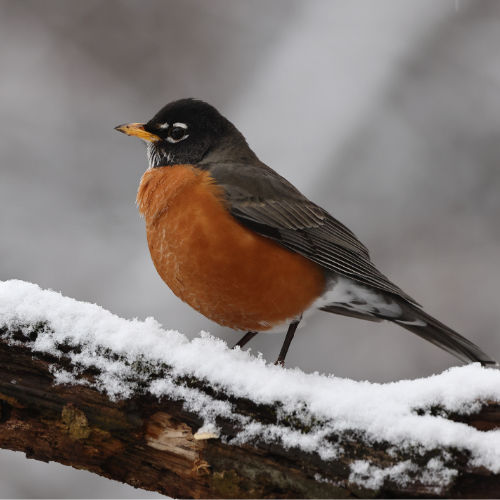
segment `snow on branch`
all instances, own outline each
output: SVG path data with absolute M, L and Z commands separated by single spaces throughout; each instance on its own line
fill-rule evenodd
M 137 486 L 177 497 L 302 497 L 377 496 L 456 496 L 497 497 L 500 485 L 500 371 L 475 364 L 452 369 L 429 378 L 385 384 L 373 384 L 268 365 L 263 359 L 238 350 L 232 351 L 222 341 L 205 334 L 191 341 L 177 331 L 165 330 L 151 317 L 144 321 L 122 319 L 96 305 L 80 302 L 23 281 L 0 281 L 0 447 L 23 451 L 31 458 L 61 462 Z

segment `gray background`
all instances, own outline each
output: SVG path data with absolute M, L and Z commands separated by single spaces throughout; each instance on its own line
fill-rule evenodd
M 0 0 L 0 201 L 0 279 L 21 278 L 81 300 L 95 302 L 126 318 L 151 316 L 193 338 L 202 328 L 233 343 L 239 336 L 212 323 L 179 301 L 158 278 L 148 255 L 143 225 L 134 203 L 137 184 L 146 164 L 142 143 L 114 132 L 117 123 L 148 120 L 166 102 L 189 95 L 210 101 L 240 128 L 260 158 L 296 184 L 300 189 L 350 227 L 369 248 L 378 267 L 440 319 L 469 337 L 494 357 L 500 357 L 499 311 L 500 255 L 500 3 L 495 1 L 433 0 L 407 1 L 223 0 L 209 1 L 53 0 Z M 287 359 L 288 366 L 372 381 L 387 381 L 429 375 L 455 364 L 454 358 L 397 326 L 369 323 L 319 312 L 296 337 Z M 0 457 L 0 497 L 136 497 L 148 494 L 71 468 L 28 461 L 19 453 L 1 452 Z M 250 346 L 273 362 L 283 337 L 260 335 Z

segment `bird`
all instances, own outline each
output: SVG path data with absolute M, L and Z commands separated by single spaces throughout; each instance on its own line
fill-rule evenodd
M 185 98 L 168 103 L 146 123 L 128 123 L 114 127 L 117 131 L 142 139 L 146 145 L 148 167 L 140 181 L 136 200 L 138 208 L 145 221 L 148 246 L 156 271 L 176 296 L 209 319 L 237 331 L 246 332 L 233 348 L 244 346 L 260 332 L 287 332 L 275 364 L 282 366 L 300 320 L 318 310 L 376 322 L 386 320 L 395 323 L 454 355 L 463 362 L 478 362 L 485 366 L 497 366 L 497 362 L 470 341 L 430 315 L 411 297 L 379 271 L 371 261 L 369 252 L 352 231 L 300 192 L 297 188 L 258 158 L 240 131 L 213 106 L 199 99 Z

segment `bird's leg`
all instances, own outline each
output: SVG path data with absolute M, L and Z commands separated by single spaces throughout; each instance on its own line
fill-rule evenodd
M 239 347 L 241 348 L 245 346 L 258 332 L 249 331 L 242 337 L 240 341 L 235 344 L 232 348 L 233 349 L 237 347 Z
M 300 321 L 300 318 L 290 324 L 283 344 L 280 352 L 275 364 L 276 365 L 284 366 L 285 358 L 293 338 L 296 330 Z

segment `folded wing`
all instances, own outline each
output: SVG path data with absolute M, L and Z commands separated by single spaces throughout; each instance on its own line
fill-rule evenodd
M 230 212 L 241 224 L 260 234 L 275 241 L 290 250 L 300 254 L 321 266 L 327 270 L 352 279 L 364 285 L 395 294 L 412 303 L 416 302 L 380 272 L 372 263 L 367 249 L 348 228 L 331 216 L 328 212 L 309 200 L 285 179 L 265 165 L 231 164 L 217 163 L 206 166 L 218 184 L 223 187 Z

